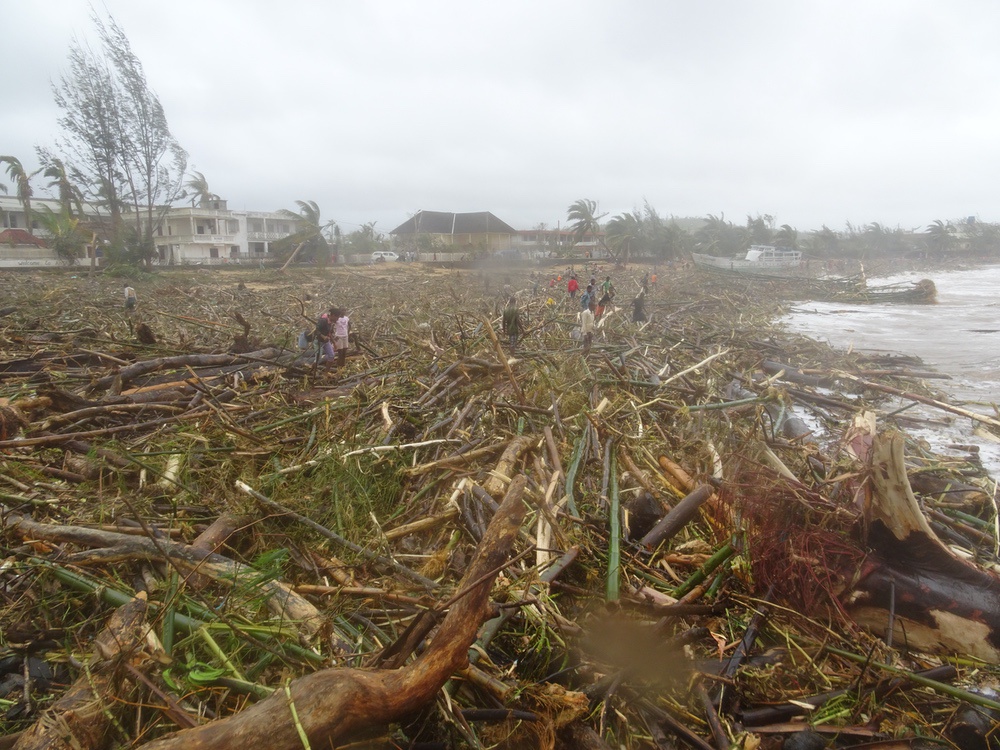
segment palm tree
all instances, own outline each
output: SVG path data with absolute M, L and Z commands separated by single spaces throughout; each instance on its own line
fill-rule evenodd
M 50 156 L 48 164 L 43 169 L 43 175 L 51 180 L 47 186 L 51 188 L 56 188 L 60 204 L 64 212 L 72 218 L 74 207 L 78 216 L 83 217 L 83 196 L 81 191 L 70 179 L 64 164 L 60 158 Z
M 196 202 L 200 203 L 206 203 L 219 198 L 218 196 L 210 190 L 206 179 L 202 173 L 196 171 L 192 172 L 191 179 L 185 183 L 185 187 L 192 189 L 191 202 L 192 208 Z
M 814 230 L 811 234 L 811 243 L 813 252 L 820 255 L 831 256 L 837 255 L 840 245 L 840 239 L 835 231 L 825 225 L 819 230 Z
M 774 233 L 772 229 L 774 217 L 765 213 L 763 216 L 759 215 L 755 218 L 748 215 L 746 228 L 752 244 L 767 245 L 771 245 L 774 241 Z
M 68 264 L 80 256 L 81 252 L 87 244 L 88 238 L 80 226 L 80 217 L 74 217 L 68 206 L 62 206 L 57 213 L 47 206 L 43 206 L 42 211 L 37 213 L 36 217 L 48 235 L 46 239 L 47 244 Z
M 794 249 L 798 249 L 798 231 L 787 224 L 783 224 L 774 236 L 774 242 L 780 246 Z
M 689 249 L 692 239 L 691 235 L 676 222 L 673 220 L 663 228 L 661 240 L 664 253 L 667 258 L 680 258 Z
M 950 249 L 954 242 L 954 228 L 950 223 L 946 223 L 940 220 L 936 220 L 926 228 L 928 248 L 938 253 L 945 253 Z
M 863 234 L 866 247 L 871 250 L 877 255 L 881 255 L 887 251 L 889 246 L 889 233 L 884 226 L 877 222 L 873 222 L 865 226 Z
M 601 227 L 599 221 L 605 214 L 594 216 L 598 206 L 595 201 L 588 199 L 579 199 L 568 207 L 568 220 L 572 223 L 573 239 L 574 244 L 579 243 L 588 235 L 596 239 L 608 254 L 617 262 L 619 258 L 611 252 L 600 235 Z
M 336 224 L 329 221 L 325 226 L 321 222 L 321 214 L 320 209 L 315 201 L 305 201 L 297 200 L 296 204 L 300 208 L 298 213 L 288 210 L 283 212 L 302 222 L 303 226 L 287 240 L 298 243 L 280 270 L 284 271 L 294 260 L 303 248 L 309 246 L 316 250 L 324 250 L 328 252 L 329 245 L 322 231 L 328 226 Z
M 620 258 L 624 262 L 628 262 L 633 245 L 639 242 L 642 232 L 642 221 L 637 212 L 619 214 L 608 222 L 607 227 L 609 246 L 616 254 L 616 260 Z
M 750 243 L 750 231 L 744 227 L 737 227 L 724 219 L 724 215 L 717 217 L 713 215 L 708 215 L 706 222 L 698 231 L 695 237 L 698 243 L 700 251 L 714 255 L 729 256 L 745 251 Z
M 32 225 L 31 198 L 33 194 L 33 190 L 30 184 L 30 180 L 38 171 L 28 173 L 16 157 L 4 154 L 0 159 L 0 164 L 5 164 L 8 177 L 14 184 L 17 196 L 23 207 L 26 221 L 26 229 L 30 235 L 32 232 Z

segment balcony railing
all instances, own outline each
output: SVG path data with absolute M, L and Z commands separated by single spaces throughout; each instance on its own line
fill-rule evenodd
M 170 235 L 156 238 L 158 242 L 162 243 L 177 244 L 195 244 L 218 245 L 230 245 L 239 244 L 236 239 L 236 235 L 200 234 L 190 234 L 188 235 Z
M 247 233 L 248 241 L 274 241 L 282 239 L 290 234 L 286 232 L 283 233 L 279 232 L 257 232 L 251 231 Z

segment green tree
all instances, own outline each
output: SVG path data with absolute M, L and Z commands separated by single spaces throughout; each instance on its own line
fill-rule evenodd
M 35 214 L 41 226 L 47 233 L 46 241 L 49 247 L 55 251 L 59 258 L 68 264 L 72 264 L 74 260 L 80 257 L 88 241 L 88 236 L 80 225 L 80 216 L 73 216 L 68 206 L 61 206 L 57 213 L 47 206 L 43 206 L 41 211 Z
M 955 242 L 955 227 L 950 223 L 946 223 L 941 220 L 934 220 L 926 229 L 926 242 L 929 250 L 937 254 L 943 254 L 949 251 L 953 246 Z
M 69 70 L 53 88 L 55 102 L 62 112 L 59 122 L 63 133 L 59 143 L 71 176 L 91 198 L 108 207 L 111 226 L 108 232 L 121 257 L 150 261 L 155 255 L 154 235 L 170 206 L 180 196 L 188 156 L 171 135 L 161 102 L 149 86 L 141 62 L 133 52 L 127 36 L 111 17 L 106 24 L 96 13 L 92 16 L 101 44 L 98 52 L 77 42 L 70 46 Z
M 14 184 L 16 195 L 24 210 L 27 232 L 32 235 L 32 226 L 33 220 L 31 204 L 31 199 L 34 193 L 30 181 L 39 171 L 28 172 L 16 157 L 4 154 L 0 159 L 0 164 L 5 164 L 5 170 L 10 180 Z
M 376 222 L 372 221 L 364 224 L 358 229 L 348 234 L 346 238 L 346 245 L 350 254 L 359 255 L 368 255 L 378 250 L 387 249 L 387 244 L 384 235 L 375 230 Z
M 600 220 L 606 213 L 596 217 L 597 203 L 589 199 L 579 199 L 569 206 L 567 210 L 569 220 L 573 233 L 573 240 L 574 244 L 581 242 L 586 237 L 591 237 L 597 241 L 613 260 L 618 261 L 618 257 L 608 248 L 601 234 Z
M 798 231 L 789 225 L 784 223 L 774 235 L 773 242 L 779 246 L 795 249 L 798 249 Z
M 641 243 L 643 226 L 642 219 L 637 212 L 619 214 L 610 220 L 607 225 L 608 246 L 614 254 L 614 258 L 623 262 L 628 262 L 633 250 Z
M 840 254 L 841 244 L 839 236 L 831 229 L 824 224 L 821 229 L 812 231 L 809 241 L 813 252 L 817 255 L 832 257 Z
M 720 256 L 732 256 L 746 251 L 750 243 L 750 236 L 747 228 L 735 226 L 724 219 L 724 215 L 720 216 L 709 215 L 701 229 L 696 233 L 695 238 L 699 250 L 704 253 Z
M 275 244 L 276 251 L 280 253 L 289 248 L 294 248 L 281 269 L 283 271 L 301 254 L 304 259 L 316 261 L 320 259 L 324 261 L 329 258 L 329 244 L 323 234 L 324 229 L 328 226 L 332 226 L 335 222 L 329 222 L 325 226 L 321 221 L 321 211 L 316 201 L 305 201 L 297 200 L 298 213 L 287 209 L 282 212 L 297 220 L 300 226 L 298 230 L 290 236 Z
M 872 222 L 866 226 L 863 233 L 864 245 L 865 249 L 876 255 L 880 256 L 886 254 L 890 245 L 889 231 L 879 222 Z
M 42 174 L 49 179 L 47 187 L 55 189 L 62 211 L 71 218 L 75 209 L 77 217 L 83 217 L 84 213 L 83 206 L 83 194 L 70 177 L 62 160 L 54 156 L 44 149 L 39 149 L 38 153 L 43 165 Z
M 967 249 L 970 253 L 982 257 L 995 257 L 1000 255 L 1000 225 L 984 222 L 975 221 L 966 226 L 965 233 Z
M 751 244 L 770 245 L 774 243 L 774 233 L 773 229 L 774 219 L 772 215 L 766 214 L 755 217 L 747 216 L 747 223 L 746 228 L 749 235 L 749 240 Z
M 212 192 L 209 187 L 207 180 L 201 172 L 193 171 L 189 180 L 185 183 L 185 187 L 191 189 L 191 203 L 192 207 L 198 204 L 204 205 L 214 200 L 218 199 L 219 196 Z
M 666 221 L 650 204 L 645 200 L 641 221 L 641 238 L 640 249 L 662 259 L 679 257 L 686 252 L 691 240 L 690 235 L 679 226 L 675 220 Z
M 672 221 L 664 227 L 662 238 L 663 255 L 667 258 L 680 258 L 690 251 L 690 247 L 693 241 L 690 233 L 685 230 L 675 221 Z

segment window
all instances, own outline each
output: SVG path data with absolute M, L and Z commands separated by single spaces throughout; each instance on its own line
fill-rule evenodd
M 215 247 L 211 247 L 209 251 L 209 257 L 212 258 L 218 258 L 219 256 L 219 249 Z
M 251 232 L 255 232 L 259 233 L 264 232 L 264 222 L 260 219 L 248 219 L 248 230 Z
M 205 234 L 205 228 L 203 225 L 199 224 L 196 228 L 197 235 L 201 235 Z
M 227 220 L 228 228 L 228 234 L 237 234 L 239 231 L 239 221 L 234 219 Z

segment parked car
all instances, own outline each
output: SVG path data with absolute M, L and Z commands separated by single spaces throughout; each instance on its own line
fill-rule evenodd
M 376 251 L 372 253 L 371 260 L 374 262 L 397 261 L 399 259 L 399 255 L 392 251 Z

